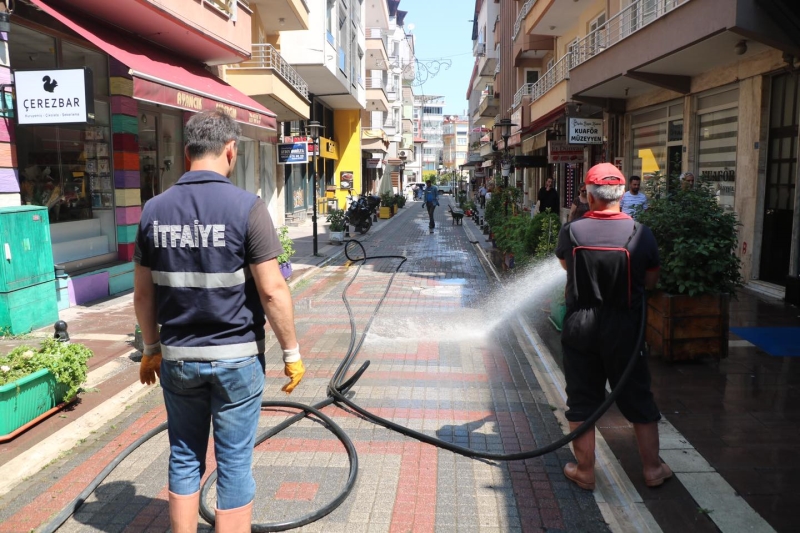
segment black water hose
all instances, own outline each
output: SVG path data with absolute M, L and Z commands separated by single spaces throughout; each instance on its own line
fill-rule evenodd
M 594 413 L 585 420 L 574 430 L 551 444 L 532 450 L 508 454 L 483 452 L 457 445 L 395 423 L 372 413 L 351 400 L 337 390 L 337 385 L 357 354 L 371 324 L 383 303 L 393 279 L 406 259 L 404 256 L 383 256 L 367 257 L 362 244 L 357 241 L 347 241 L 345 248 L 346 256 L 353 262 L 381 258 L 401 258 L 402 260 L 394 272 L 369 321 L 355 350 L 355 333 L 354 320 L 346 293 L 359 271 L 344 288 L 342 296 L 350 318 L 351 330 L 351 338 L 350 347 L 345 360 L 331 379 L 328 388 L 328 394 L 335 399 L 337 404 L 342 404 L 357 412 L 367 419 L 386 428 L 420 441 L 467 457 L 501 461 L 512 461 L 530 459 L 557 450 L 570 442 L 590 428 L 610 407 L 621 393 L 635 366 L 641 351 L 646 325 L 646 313 L 645 298 L 643 293 L 640 325 L 634 350 L 616 386 Z M 350 243 L 357 243 L 361 250 L 362 256 L 355 256 L 355 245 Z
M 351 337 L 346 355 L 335 371 L 328 385 L 328 398 L 311 406 L 294 402 L 276 401 L 263 401 L 260 406 L 271 408 L 290 408 L 302 411 L 257 436 L 256 445 L 279 433 L 310 414 L 322 420 L 344 445 L 350 462 L 350 470 L 345 486 L 338 496 L 316 511 L 296 519 L 266 524 L 252 524 L 252 532 L 274 532 L 297 528 L 320 519 L 336 509 L 350 494 L 357 478 L 358 460 L 354 445 L 344 431 L 319 410 L 331 404 L 343 404 L 377 424 L 420 441 L 467 457 L 503 461 L 522 460 L 540 456 L 559 449 L 584 432 L 598 420 L 616 399 L 632 373 L 643 341 L 646 322 L 645 300 L 643 295 L 641 321 L 635 349 L 617 385 L 593 414 L 573 431 L 551 444 L 534 450 L 509 454 L 500 454 L 476 451 L 436 438 L 400 425 L 378 416 L 361 407 L 347 398 L 347 394 L 371 364 L 367 360 L 348 380 L 343 380 L 365 340 L 368 332 L 391 287 L 394 278 L 407 259 L 403 256 L 391 255 L 367 257 L 363 245 L 358 241 L 350 240 L 345 243 L 345 254 L 349 261 L 360 263 L 358 268 L 343 290 L 342 297 L 347 310 L 351 329 Z M 356 343 L 356 328 L 354 316 L 346 294 L 366 260 L 382 258 L 401 259 L 398 264 L 362 333 L 360 340 Z M 47 524 L 36 531 L 39 533 L 53 533 L 76 512 L 91 494 L 119 464 L 144 443 L 167 428 L 166 421 L 141 436 L 110 462 L 74 500 L 63 509 Z M 212 483 L 217 479 L 214 469 L 201 488 L 200 515 L 213 526 L 216 516 L 205 502 Z M 351 258 L 359 248 L 361 254 Z

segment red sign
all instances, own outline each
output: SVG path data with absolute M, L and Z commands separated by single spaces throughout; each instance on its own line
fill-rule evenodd
M 562 140 L 552 140 L 548 142 L 548 163 L 569 163 L 573 164 L 582 163 L 585 161 L 583 145 L 572 145 Z
M 234 105 L 173 88 L 157 83 L 134 77 L 133 98 L 161 104 L 171 107 L 195 112 L 215 110 L 221 110 L 239 122 L 266 129 L 277 130 L 276 118 Z

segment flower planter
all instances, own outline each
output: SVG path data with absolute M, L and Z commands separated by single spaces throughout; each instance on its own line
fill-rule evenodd
M 48 369 L 42 369 L 19 380 L 0 387 L 0 440 L 32 421 L 48 412 L 58 405 L 63 402 L 68 386 L 57 382 L 54 375 Z
M 675 295 L 662 292 L 657 292 L 649 297 L 647 303 L 648 310 L 646 334 L 646 340 L 652 355 L 659 355 L 668 361 L 682 361 L 695 360 L 705 355 L 720 359 L 728 356 L 729 304 L 729 294 L 712 294 L 699 296 Z
M 382 205 L 379 209 L 379 218 L 382 219 L 390 219 L 393 213 L 391 207 L 383 206 Z
M 344 239 L 344 231 L 330 231 L 329 234 L 329 241 L 330 243 L 339 244 L 343 243 Z
M 292 265 L 290 261 L 285 261 L 287 262 L 279 263 L 279 268 L 284 279 L 288 279 L 292 275 L 293 271 Z

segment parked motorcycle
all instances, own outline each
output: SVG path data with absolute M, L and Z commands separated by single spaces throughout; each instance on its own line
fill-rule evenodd
M 359 196 L 358 198 L 353 200 L 345 214 L 345 220 L 346 224 L 354 226 L 354 230 L 359 232 L 361 234 L 365 234 L 370 228 L 372 224 L 372 214 L 368 200 L 363 196 Z
M 372 215 L 372 221 L 377 222 L 378 217 L 378 213 L 381 201 L 380 196 L 376 195 L 367 195 L 367 205 Z

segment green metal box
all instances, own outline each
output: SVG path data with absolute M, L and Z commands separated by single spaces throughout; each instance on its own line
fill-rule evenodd
M 59 318 L 55 280 L 50 281 L 8 292 L 0 292 L 0 329 L 7 333 L 15 335 L 27 333 L 34 329 L 54 324 Z
M 54 270 L 48 213 L 46 207 L 36 206 L 12 206 L 0 208 L 0 259 L 3 263 L 0 267 L 0 294 L 54 280 Z

